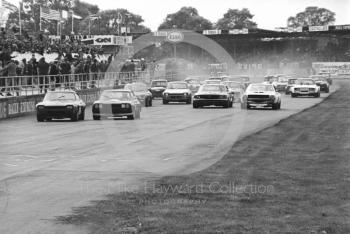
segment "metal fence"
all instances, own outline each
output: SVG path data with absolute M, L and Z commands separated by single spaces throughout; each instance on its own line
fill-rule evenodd
M 95 88 L 115 88 L 122 87 L 125 83 L 140 82 L 149 83 L 154 79 L 166 79 L 169 81 L 176 80 L 176 74 L 172 73 L 161 76 L 151 75 L 146 71 L 137 71 L 133 72 L 117 72 L 95 73 L 71 74 L 47 75 L 23 76 L 0 77 L 0 97 L 7 97 L 26 96 L 39 94 L 47 92 L 49 90 L 62 90 L 66 89 L 79 90 L 83 90 Z

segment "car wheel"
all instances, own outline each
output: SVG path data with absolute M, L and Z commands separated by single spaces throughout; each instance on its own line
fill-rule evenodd
M 127 119 L 132 120 L 136 119 L 135 118 L 134 113 L 133 115 L 129 115 L 128 114 Z
M 281 109 L 281 102 L 279 102 L 278 107 L 278 109 Z
M 278 103 L 273 103 L 272 105 L 272 109 L 275 110 L 279 109 L 278 108 Z
M 223 108 L 229 108 L 230 104 L 230 102 L 228 100 L 223 106 Z
M 186 102 L 186 104 L 191 104 L 191 98 L 189 98 Z
M 84 120 L 85 118 L 85 109 L 82 109 L 82 112 L 79 117 L 79 120 Z
M 168 100 L 163 99 L 163 104 L 168 104 L 169 103 Z
M 72 118 L 71 116 L 71 121 L 78 121 L 79 119 L 79 112 L 78 109 L 76 113 L 73 113 Z
M 297 95 L 293 93 L 291 93 L 291 97 L 293 98 L 297 97 Z
M 93 116 L 93 120 L 100 120 L 102 118 L 100 116 L 94 115 Z
M 38 115 L 37 116 L 37 121 L 39 122 L 43 122 L 44 120 L 44 118 L 42 116 Z
M 149 101 L 149 106 L 152 106 L 152 98 L 150 98 Z
M 193 103 L 193 108 L 198 109 L 196 108 L 200 108 L 199 107 L 198 103 L 194 102 Z

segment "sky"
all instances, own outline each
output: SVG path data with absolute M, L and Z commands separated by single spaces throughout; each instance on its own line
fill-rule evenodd
M 201 16 L 215 22 L 225 14 L 229 8 L 236 9 L 248 8 L 254 16 L 253 20 L 257 23 L 259 28 L 266 29 L 274 29 L 277 27 L 285 27 L 288 16 L 294 16 L 299 12 L 303 11 L 306 7 L 311 6 L 324 7 L 336 13 L 336 20 L 335 24 L 350 24 L 350 0 L 268 0 L 270 1 L 262 0 L 123 0 L 82 0 L 89 3 L 98 5 L 101 10 L 121 8 L 125 8 L 133 13 L 141 15 L 145 21 L 143 24 L 155 31 L 165 18 L 167 14 L 177 12 L 182 6 L 190 6 L 196 8 Z
M 166 17 L 166 15 L 177 11 L 184 6 L 190 6 L 196 8 L 201 16 L 208 19 L 212 22 L 215 22 L 225 14 L 229 8 L 236 9 L 248 8 L 254 16 L 253 20 L 257 23 L 259 28 L 266 29 L 274 29 L 278 27 L 286 27 L 287 17 L 294 16 L 299 12 L 303 11 L 306 7 L 311 6 L 324 7 L 336 13 L 336 20 L 335 24 L 350 24 L 350 0 L 263 0 L 80 0 L 93 4 L 98 5 L 101 10 L 123 8 L 127 9 L 131 12 L 142 16 L 144 20 L 144 25 L 148 27 L 153 31 L 156 31 L 158 27 Z M 19 0 L 8 0 L 10 2 L 18 4 Z

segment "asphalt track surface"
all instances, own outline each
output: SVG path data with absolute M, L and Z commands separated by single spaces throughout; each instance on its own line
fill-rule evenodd
M 87 230 L 73 226 L 57 224 L 53 221 L 56 216 L 70 214 L 72 208 L 87 205 L 93 200 L 101 199 L 107 194 L 130 189 L 144 179 L 158 178 L 165 175 L 183 175 L 204 169 L 221 159 L 238 139 L 270 126 L 291 115 L 322 101 L 328 94 L 321 93 L 321 98 L 292 98 L 283 94 L 281 110 L 241 110 L 237 103 L 230 109 L 214 108 L 193 109 L 192 105 L 180 104 L 162 105 L 160 100 L 155 100 L 152 107 L 142 109 L 140 120 L 111 120 L 93 121 L 90 108 L 86 108 L 86 121 L 72 122 L 63 120 L 40 123 L 36 122 L 35 115 L 0 121 L 1 134 L 0 151 L 0 233 L 86 233 Z M 338 86 L 334 84 L 331 91 Z

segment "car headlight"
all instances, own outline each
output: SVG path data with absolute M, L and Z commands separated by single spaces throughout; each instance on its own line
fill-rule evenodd
M 170 95 L 167 93 L 166 93 L 162 93 L 166 96 Z
M 74 108 L 72 105 L 67 105 L 66 108 L 70 110 Z
M 44 109 L 44 106 L 42 105 L 40 105 L 36 108 L 40 109 Z
M 198 95 L 194 95 L 195 100 L 196 99 L 200 99 L 200 96 Z
M 95 105 L 94 103 L 94 108 L 97 109 L 102 108 L 102 104 L 96 103 Z

